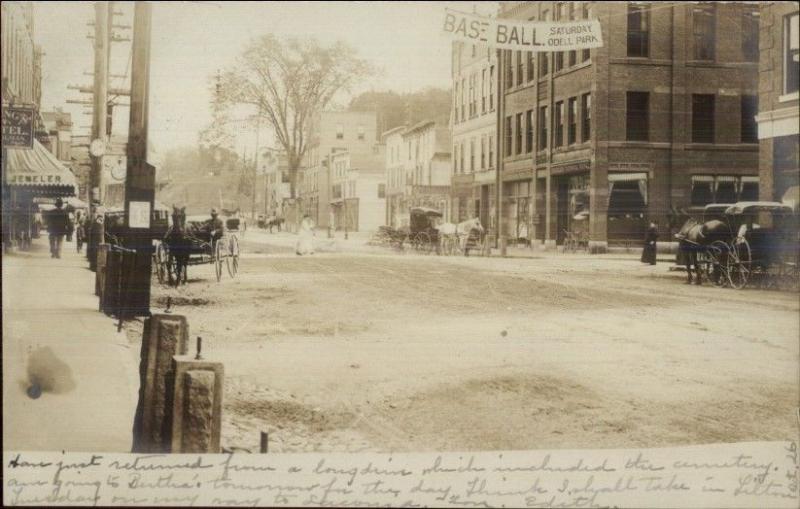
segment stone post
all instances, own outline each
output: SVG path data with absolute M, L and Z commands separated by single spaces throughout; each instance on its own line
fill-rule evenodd
M 221 420 L 224 370 L 221 363 L 195 359 L 188 356 L 174 356 L 175 381 L 173 401 L 171 447 L 171 453 L 220 453 Z
M 140 391 L 133 431 L 133 453 L 161 453 L 170 451 L 172 422 L 172 405 L 174 389 L 174 373 L 173 356 L 187 354 L 188 334 L 188 324 L 184 316 L 169 314 L 157 314 L 145 320 L 142 341 L 140 367 Z

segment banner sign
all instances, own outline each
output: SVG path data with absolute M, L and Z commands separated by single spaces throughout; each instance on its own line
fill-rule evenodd
M 2 146 L 9 147 L 31 149 L 33 148 L 34 133 L 35 113 L 34 109 L 22 107 L 8 107 L 4 106 L 2 109 Z
M 596 19 L 562 22 L 534 22 L 521 20 L 489 18 L 446 9 L 443 27 L 444 32 L 457 39 L 477 44 L 481 44 L 501 49 L 539 52 L 550 51 L 565 51 L 595 48 L 603 46 L 600 22 Z

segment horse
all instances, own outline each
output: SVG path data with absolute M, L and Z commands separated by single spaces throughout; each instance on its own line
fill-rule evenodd
M 695 271 L 695 285 L 701 285 L 701 269 L 698 263 L 698 254 L 708 252 L 709 246 L 716 241 L 727 242 L 731 237 L 732 233 L 728 224 L 718 220 L 712 220 L 704 223 L 700 223 L 693 219 L 689 219 L 675 236 L 679 240 L 677 264 L 686 266 L 687 278 L 687 284 L 692 284 L 692 266 Z M 716 266 L 713 277 L 718 279 L 719 275 Z
M 186 225 L 186 215 L 185 211 L 186 207 L 179 208 L 173 205 L 172 220 L 172 224 L 167 231 L 163 239 L 164 244 L 168 247 L 168 272 L 169 284 L 178 287 L 182 281 L 185 285 L 188 280 L 187 269 L 193 241 L 194 239 Z M 176 277 L 173 284 L 173 271 Z
M 283 217 L 271 216 L 267 218 L 264 228 L 269 228 L 270 233 L 273 233 L 273 227 L 277 227 L 279 232 L 283 231 L 282 230 L 282 226 L 285 221 Z
M 476 249 L 485 231 L 480 222 L 479 218 L 476 217 L 457 224 L 451 223 L 444 223 L 435 227 L 439 231 L 440 249 L 441 249 L 445 236 L 456 236 L 459 243 L 460 250 L 464 252 L 465 256 L 468 256 L 471 249 Z

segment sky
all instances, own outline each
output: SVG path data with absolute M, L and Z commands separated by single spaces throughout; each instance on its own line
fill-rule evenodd
M 199 131 L 210 122 L 208 82 L 217 70 L 230 66 L 252 38 L 269 33 L 281 36 L 313 36 L 326 45 L 341 39 L 355 47 L 361 56 L 381 69 L 375 77 L 359 84 L 357 92 L 369 90 L 391 90 L 402 93 L 418 90 L 431 86 L 450 88 L 451 40 L 441 30 L 445 7 L 471 12 L 475 2 L 154 2 L 153 9 L 149 138 L 159 154 L 179 145 L 195 145 Z M 88 133 L 92 116 L 81 113 L 90 110 L 81 105 L 66 104 L 67 99 L 91 98 L 68 89 L 68 85 L 91 85 L 92 77 L 83 73 L 93 70 L 92 40 L 85 36 L 95 30 L 86 24 L 94 19 L 94 2 L 36 2 L 35 7 L 35 39 L 45 53 L 43 61 L 42 105 L 45 111 L 59 106 L 72 113 L 76 133 Z M 111 87 L 129 86 L 130 42 L 112 43 L 111 73 L 129 76 L 111 79 Z M 114 22 L 129 25 L 133 23 L 133 3 L 117 1 L 115 9 L 124 13 Z M 127 132 L 127 107 L 115 115 L 114 134 Z M 254 145 L 252 129 L 240 137 L 238 150 Z M 270 143 L 270 133 L 261 131 L 261 144 Z M 487 11 L 492 5 L 477 4 L 477 12 Z M 126 30 L 120 34 L 132 37 L 132 30 Z

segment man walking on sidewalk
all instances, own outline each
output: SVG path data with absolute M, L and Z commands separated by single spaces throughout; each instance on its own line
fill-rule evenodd
M 66 211 L 63 208 L 63 201 L 59 197 L 55 203 L 55 208 L 48 213 L 47 222 L 49 237 L 51 258 L 60 258 L 61 250 L 64 238 L 69 228 L 69 218 Z

